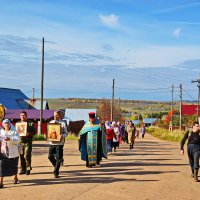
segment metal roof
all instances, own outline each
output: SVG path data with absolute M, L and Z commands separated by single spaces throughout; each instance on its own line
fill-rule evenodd
M 65 109 L 65 118 L 70 120 L 71 121 L 77 121 L 81 120 L 88 121 L 89 117 L 88 119 L 88 113 L 91 112 L 95 112 L 96 114 L 96 109 Z
M 20 100 L 28 99 L 28 97 L 24 94 L 23 94 L 21 90 L 17 89 L 4 88 L 0 88 L 0 103 L 3 104 L 6 109 L 24 109 L 28 108 L 28 105 L 25 101 L 23 105 L 18 103 L 18 100 L 22 99 Z
M 36 109 L 40 110 L 40 107 L 41 107 L 41 101 L 40 100 L 36 100 L 34 104 L 31 105 Z M 43 102 L 43 110 L 49 109 L 49 105 L 48 105 L 48 102 L 44 100 Z M 30 102 L 30 101 L 29 101 Z M 31 103 L 30 104 L 31 104 Z
M 132 124 L 133 122 L 135 126 L 136 125 L 140 124 L 140 120 L 132 120 Z
M 35 100 L 31 99 L 27 99 L 18 101 L 20 104 L 24 104 L 25 101 L 29 106 L 27 109 L 35 109 L 40 110 L 41 105 L 41 101 L 39 100 L 33 99 Z M 43 110 L 49 109 L 48 102 L 44 100 L 43 103 Z
M 7 109 L 5 113 L 5 119 L 20 119 L 20 112 L 22 111 L 26 111 L 28 116 L 28 119 L 40 119 L 40 110 L 28 109 L 23 110 L 21 109 L 16 110 L 12 109 Z M 43 110 L 43 119 L 49 119 L 53 117 L 54 115 L 54 111 L 56 110 Z
M 154 123 L 159 119 L 155 118 L 144 118 L 143 121 L 145 123 L 150 124 Z

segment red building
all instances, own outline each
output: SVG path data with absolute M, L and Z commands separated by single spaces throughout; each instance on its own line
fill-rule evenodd
M 197 105 L 182 105 L 182 114 L 185 115 L 196 115 L 197 113 Z M 200 107 L 199 108 L 200 110 Z

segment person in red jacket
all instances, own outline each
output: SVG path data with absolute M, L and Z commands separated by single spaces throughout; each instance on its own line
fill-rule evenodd
M 117 138 L 116 137 L 113 127 L 110 126 L 108 121 L 106 121 L 105 124 L 106 128 L 107 142 L 108 151 L 108 155 L 111 155 L 113 146 L 113 138 Z

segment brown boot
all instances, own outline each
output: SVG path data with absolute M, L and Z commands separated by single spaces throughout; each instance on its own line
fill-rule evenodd
M 194 169 L 194 178 L 195 182 L 198 182 L 198 169 Z

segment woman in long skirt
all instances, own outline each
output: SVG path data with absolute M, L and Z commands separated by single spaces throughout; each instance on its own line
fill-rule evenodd
M 114 152 L 116 152 L 116 148 L 119 147 L 119 140 L 120 132 L 118 127 L 115 121 L 113 121 L 112 124 L 112 126 L 114 130 L 114 132 L 116 136 L 117 137 L 113 138 L 113 144 Z
M 128 142 L 130 146 L 130 149 L 133 149 L 133 147 L 135 139 L 136 127 L 135 129 L 134 123 L 131 122 L 133 121 L 130 121 L 128 127 L 127 126 L 128 138 Z
M 12 129 L 11 128 L 11 123 L 8 119 L 4 120 L 2 124 L 3 127 L 0 131 L 0 176 L 0 188 L 3 188 L 3 178 L 7 176 L 14 176 L 14 179 L 13 184 L 15 184 L 19 183 L 18 180 L 17 174 L 18 170 L 19 149 L 18 146 L 20 141 L 20 137 L 16 130 Z

